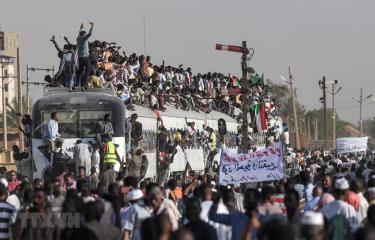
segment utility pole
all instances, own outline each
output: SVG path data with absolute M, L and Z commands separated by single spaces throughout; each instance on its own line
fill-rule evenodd
M 29 97 L 30 99 L 29 84 L 29 66 L 27 63 L 26 68 L 26 110 L 27 114 L 30 114 L 30 101 Z
M 1 70 L 2 88 L 2 107 L 3 129 L 3 142 L 5 152 L 7 149 L 7 130 L 6 107 L 5 88 L 5 79 L 7 79 L 10 77 L 6 76 L 4 70 L 5 66 L 13 63 L 13 61 L 6 61 L 2 60 L 0 63 L 1 63 Z
M 251 54 L 247 46 L 246 41 L 242 41 L 242 45 L 239 46 L 216 44 L 215 50 L 224 50 L 234 52 L 242 53 L 241 64 L 242 73 L 241 86 L 241 92 L 244 99 L 242 107 L 243 116 L 242 131 L 242 136 L 243 138 L 242 143 L 242 147 L 243 153 L 248 153 L 249 148 L 248 139 L 248 113 L 249 109 L 248 94 L 248 72 L 253 74 L 254 70 L 248 66 L 247 61 L 250 61 L 249 54 L 251 57 L 254 52 L 254 49 L 249 49 L 252 50 Z
M 311 137 L 311 129 L 310 120 L 310 116 L 308 116 L 307 121 L 307 130 L 308 138 L 310 141 Z
M 360 97 L 359 101 L 360 105 L 360 137 L 362 137 L 363 131 L 363 123 L 362 119 L 363 105 L 363 91 L 361 87 L 360 89 Z
M 338 80 L 336 80 L 328 82 L 331 83 L 332 87 L 331 93 L 332 97 L 332 119 L 333 123 L 332 132 L 332 144 L 334 150 L 336 146 L 336 117 L 335 100 L 335 95 L 343 88 L 341 87 L 340 87 L 336 90 L 335 88 L 338 83 Z
M 363 135 L 363 121 L 362 117 L 363 113 L 363 102 L 368 99 L 372 99 L 372 101 L 375 101 L 373 94 L 371 94 L 365 97 L 363 97 L 363 90 L 364 89 L 360 88 L 360 95 L 359 99 L 353 97 L 353 101 L 354 100 L 360 104 L 360 120 L 359 118 L 360 126 L 360 137 L 364 136 Z
M 334 150 L 336 147 L 336 122 L 335 103 L 335 84 L 332 84 L 332 118 L 333 122 L 332 131 L 332 144 Z
M 18 47 L 17 49 L 17 78 L 18 96 L 18 112 L 22 115 L 23 115 L 23 111 L 22 92 L 21 73 L 20 55 L 20 51 Z M 19 142 L 19 146 L 21 151 L 24 151 L 24 136 L 22 132 L 23 131 L 18 130 Z M 22 124 L 22 120 L 20 117 L 18 120 L 18 125 L 21 126 Z
M 298 122 L 296 109 L 295 98 L 294 93 L 292 79 L 291 68 L 292 67 L 288 66 L 289 74 L 289 82 L 291 94 L 292 106 L 293 115 L 294 119 L 295 136 L 296 148 L 299 149 L 300 149 L 300 140 L 299 135 Z
M 323 128 L 324 134 L 323 132 L 324 140 L 324 145 L 328 144 L 327 143 L 327 129 L 326 112 L 326 80 L 325 76 L 323 76 L 323 80 L 319 80 L 319 85 L 323 92 L 323 97 L 320 98 L 320 100 L 323 105 Z

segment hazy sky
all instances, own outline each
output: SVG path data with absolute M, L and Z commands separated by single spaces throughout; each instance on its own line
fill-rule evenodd
M 195 0 L 184 1 L 174 0 L 145 1 L 95 0 L 32 0 L 28 1 L 10 0 L 2 0 L 0 6 L 0 19 L 2 30 L 20 32 L 21 36 L 20 41 L 23 66 L 27 63 L 35 67 L 45 67 L 58 66 L 58 59 L 55 50 L 49 40 L 52 34 L 65 34 L 74 42 L 76 37 L 80 23 L 94 21 L 95 25 L 93 39 L 97 39 L 117 42 L 129 52 L 143 53 L 143 17 L 146 17 L 146 54 L 151 55 L 153 63 L 160 64 L 163 59 L 167 64 L 191 66 L 194 72 L 219 71 L 223 73 L 240 74 L 239 54 L 214 51 L 215 43 L 239 44 L 245 39 L 250 47 L 256 48 L 252 63 L 257 72 L 265 73 L 265 77 L 281 82 L 279 75 L 287 75 L 288 64 L 292 66 L 299 101 L 308 109 L 320 107 L 319 99 L 321 92 L 318 86 L 318 80 L 324 75 L 330 80 L 339 79 L 343 88 L 336 98 L 339 115 L 345 120 L 356 122 L 359 117 L 359 105 L 351 98 L 359 96 L 360 87 L 364 88 L 364 95 L 375 94 L 374 76 L 375 34 L 375 1 L 371 0 L 304 0 L 266 0 L 261 1 Z M 364 107 L 364 118 L 373 118 L 375 113 L 375 104 L 368 100 Z M 43 73 L 32 73 L 32 81 L 41 81 Z M 35 98 L 43 92 L 36 87 L 31 87 Z M 331 106 L 330 96 L 327 105 Z M 57 38 L 61 44 L 63 39 Z

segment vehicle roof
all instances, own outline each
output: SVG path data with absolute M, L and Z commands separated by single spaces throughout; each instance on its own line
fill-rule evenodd
M 160 113 L 161 117 L 165 116 L 166 117 L 170 117 L 183 118 L 187 117 L 188 119 L 217 120 L 221 118 L 223 118 L 226 122 L 230 122 L 237 123 L 236 119 L 233 118 L 223 113 L 216 111 L 211 111 L 210 113 L 198 112 L 192 110 L 186 111 L 181 109 L 177 109 L 170 105 L 166 104 L 163 106 L 167 109 L 164 111 L 160 111 Z M 127 110 L 128 114 L 126 115 L 129 116 L 134 113 L 136 113 L 140 117 L 155 118 L 156 116 L 154 112 L 150 109 L 143 106 L 137 105 L 132 105 L 136 108 L 134 109 L 136 110 L 132 111 Z

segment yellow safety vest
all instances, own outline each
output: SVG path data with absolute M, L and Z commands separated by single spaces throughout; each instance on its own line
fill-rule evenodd
M 216 134 L 214 133 L 211 134 L 211 139 L 210 150 L 212 151 L 216 150 L 217 141 Z
M 106 144 L 106 151 L 104 157 L 104 164 L 115 164 L 117 163 L 116 148 L 114 144 L 110 141 L 104 144 Z

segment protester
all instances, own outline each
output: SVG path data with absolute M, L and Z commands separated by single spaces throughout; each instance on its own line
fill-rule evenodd
M 54 151 L 55 147 L 55 141 L 59 136 L 60 138 L 58 123 L 57 112 L 52 112 L 51 115 L 51 119 L 44 125 L 43 132 L 43 138 L 44 142 L 48 147 L 48 149 L 50 153 Z

